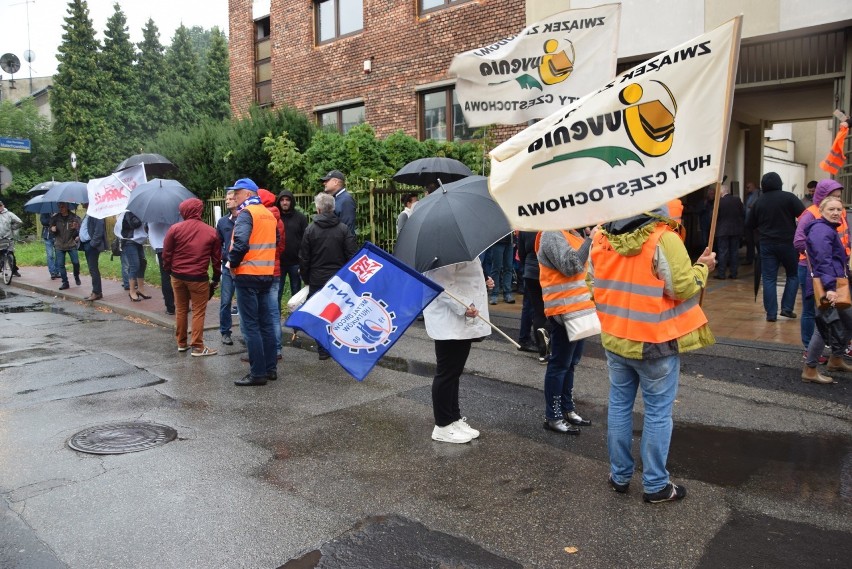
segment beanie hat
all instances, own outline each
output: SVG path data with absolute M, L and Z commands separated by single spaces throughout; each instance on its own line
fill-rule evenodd
M 768 172 L 762 177 L 761 182 L 761 189 L 764 191 L 781 191 L 783 183 L 779 175 L 775 172 Z

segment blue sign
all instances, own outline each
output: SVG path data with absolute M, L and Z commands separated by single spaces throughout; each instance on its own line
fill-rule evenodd
M 27 139 L 4 137 L 0 137 L 0 150 L 5 150 L 23 153 L 31 153 L 31 141 Z

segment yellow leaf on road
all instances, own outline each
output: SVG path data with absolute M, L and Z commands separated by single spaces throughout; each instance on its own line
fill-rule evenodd
M 565 547 L 564 549 L 566 553 L 571 554 L 577 553 L 580 550 L 576 547 L 570 546 L 569 547 Z

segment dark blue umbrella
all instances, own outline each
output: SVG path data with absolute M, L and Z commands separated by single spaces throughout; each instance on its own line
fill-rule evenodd
M 58 202 L 50 202 L 44 201 L 44 195 L 37 195 L 25 203 L 23 207 L 24 211 L 37 214 L 48 213 L 58 213 L 59 209 L 58 206 Z
M 87 186 L 85 183 L 69 181 L 59 183 L 49 189 L 43 196 L 43 201 L 50 202 L 84 203 L 88 203 L 88 195 Z
M 178 208 L 179 204 L 186 199 L 196 197 L 192 192 L 187 189 L 176 180 L 155 178 L 136 187 L 132 192 L 127 205 L 127 210 L 133 213 L 143 221 L 149 223 L 159 223 L 174 224 L 181 220 Z

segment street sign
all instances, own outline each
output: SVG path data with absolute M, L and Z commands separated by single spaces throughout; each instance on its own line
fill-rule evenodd
M 0 150 L 4 150 L 25 153 L 31 153 L 31 141 L 27 139 L 4 137 L 0 137 Z

